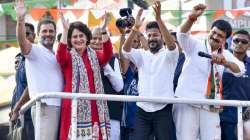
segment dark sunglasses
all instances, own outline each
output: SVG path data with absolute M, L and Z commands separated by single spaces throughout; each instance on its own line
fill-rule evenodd
M 34 33 L 30 32 L 26 32 L 26 36 L 32 35 Z
M 248 40 L 240 39 L 237 38 L 232 41 L 236 44 L 239 44 L 240 42 L 245 45 L 249 43 L 249 41 Z

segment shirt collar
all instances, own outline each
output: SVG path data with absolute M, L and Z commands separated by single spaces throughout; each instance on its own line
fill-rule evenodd
M 51 51 L 42 44 L 39 42 L 38 45 L 38 47 L 40 47 L 53 54 L 55 54 L 54 50 L 52 48 L 52 51 Z

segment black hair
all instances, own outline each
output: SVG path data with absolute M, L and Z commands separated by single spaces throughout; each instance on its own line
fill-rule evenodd
M 86 45 L 89 45 L 90 41 L 92 38 L 92 34 L 90 30 L 87 26 L 87 25 L 79 21 L 77 21 L 72 23 L 71 23 L 69 27 L 67 38 L 67 43 L 69 48 L 72 48 L 71 40 L 72 34 L 74 29 L 77 29 L 86 35 L 87 39 L 87 41 Z
M 14 57 L 17 58 L 23 54 L 19 53 Z
M 156 21 L 153 21 L 149 22 L 146 26 L 146 30 L 150 29 L 155 28 L 159 29 L 159 26 L 157 22 Z
M 41 25 L 48 24 L 52 24 L 54 26 L 55 32 L 56 30 L 56 25 L 54 21 L 50 19 L 43 19 L 39 21 L 37 28 L 37 33 L 41 32 L 40 31 Z
M 226 38 L 230 37 L 232 33 L 232 28 L 230 23 L 224 20 L 220 19 L 215 21 L 214 21 L 211 27 L 211 29 L 214 27 L 216 27 L 226 33 Z
M 25 25 L 26 29 L 27 27 L 31 29 L 30 30 L 34 33 L 35 29 L 33 24 L 29 23 L 26 22 Z
M 242 29 L 240 30 L 239 30 L 233 33 L 235 34 L 232 35 L 242 34 L 247 36 L 250 41 L 250 36 L 249 32 L 243 29 Z
M 54 21 L 52 16 L 50 12 L 48 11 L 46 11 L 44 15 L 43 15 L 39 21 L 38 25 L 37 26 L 37 33 L 41 32 L 40 31 L 41 25 L 46 24 L 51 24 L 55 27 L 54 28 L 56 32 L 56 25 L 55 21 Z
M 62 35 L 62 33 L 59 33 L 57 36 L 57 41 L 60 42 Z
M 177 34 L 178 33 L 174 32 L 169 33 L 174 37 L 175 37 L 176 40 L 177 38 Z

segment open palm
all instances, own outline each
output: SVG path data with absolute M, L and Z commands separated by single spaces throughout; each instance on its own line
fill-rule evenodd
M 156 1 L 156 3 L 155 1 L 153 7 L 155 14 L 155 16 L 156 20 L 160 19 L 161 15 L 161 5 L 160 1 Z
M 135 21 L 135 25 L 134 23 L 135 28 L 139 29 L 142 25 L 145 18 L 141 18 L 143 11 L 143 9 L 141 9 L 138 11 Z
M 109 12 L 105 12 L 104 18 L 104 22 L 101 28 L 104 29 L 106 28 L 111 20 L 111 13 Z
M 60 10 L 59 15 L 61 19 L 62 24 L 65 31 L 66 29 L 66 32 L 69 28 L 69 20 L 68 19 L 66 20 L 62 12 Z
M 15 7 L 14 5 L 15 9 L 16 12 L 17 16 L 17 17 L 21 17 L 25 16 L 26 12 L 26 8 L 24 2 L 24 0 L 16 0 L 15 3 Z

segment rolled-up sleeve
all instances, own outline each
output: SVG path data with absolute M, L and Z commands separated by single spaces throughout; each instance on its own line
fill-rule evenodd
M 234 75 L 234 76 L 238 77 L 242 76 L 245 72 L 246 70 L 244 64 L 244 63 L 239 60 L 234 56 L 233 55 L 233 54 L 228 51 L 224 51 L 223 54 L 224 56 L 227 61 L 235 63 L 239 68 L 240 70 L 240 72 L 236 73 L 232 72 L 231 70 L 227 68 L 227 72 L 228 71 Z
M 108 78 L 113 88 L 116 92 L 120 92 L 123 88 L 124 85 L 123 80 L 120 69 L 120 65 L 118 60 L 119 59 L 115 58 L 114 63 L 114 69 L 111 69 L 113 68 L 109 65 L 111 64 L 108 64 L 103 67 L 104 71 L 104 75 Z
M 39 49 L 37 44 L 32 44 L 32 46 L 30 51 L 27 55 L 23 55 L 26 56 L 24 57 L 30 60 L 34 60 L 38 58 L 39 52 L 40 47 Z
M 122 53 L 125 58 L 129 60 L 133 63 L 138 67 L 140 67 L 140 66 L 142 63 L 142 56 L 143 50 L 141 49 L 137 49 L 131 48 L 131 50 L 132 51 L 128 52 L 123 49 L 122 48 Z

